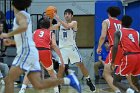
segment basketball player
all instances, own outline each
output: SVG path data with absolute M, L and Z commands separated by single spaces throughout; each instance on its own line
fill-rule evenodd
M 48 30 L 50 27 L 50 22 L 48 18 L 46 18 L 41 20 L 40 19 L 39 26 L 40 24 L 40 29 L 37 29 L 34 33 L 33 38 L 36 46 L 39 52 L 39 58 L 42 65 L 48 72 L 51 77 L 53 78 L 57 78 L 55 71 L 54 73 L 52 58 L 52 54 L 51 49 L 55 50 L 55 51 L 59 57 L 61 61 L 62 64 L 61 65 L 58 73 L 61 73 L 60 72 L 60 68 L 61 70 L 62 71 L 64 71 L 64 64 L 61 53 L 58 47 L 57 46 L 55 38 L 55 35 L 49 30 Z M 24 79 L 22 87 L 19 93 L 24 93 L 25 90 L 27 86 L 28 82 L 27 78 L 25 76 L 25 79 Z M 54 89 L 55 93 L 59 93 L 59 91 L 58 87 L 55 87 Z M 58 76 L 59 78 L 63 76 L 60 76 L 60 74 Z M 61 72 L 62 73 L 64 72 Z
M 59 35 L 59 47 L 62 54 L 63 60 L 64 60 L 64 64 L 68 64 L 68 61 L 69 59 L 71 64 L 76 64 L 80 69 L 82 73 L 85 77 L 87 82 L 87 84 L 90 88 L 91 91 L 95 92 L 96 90 L 94 85 L 93 85 L 89 76 L 89 74 L 87 70 L 82 62 L 82 59 L 80 54 L 79 53 L 78 49 L 76 45 L 75 39 L 77 30 L 77 23 L 78 25 L 77 21 L 72 21 L 73 16 L 73 12 L 71 9 L 67 9 L 64 11 L 64 15 L 65 21 L 62 21 L 59 17 L 59 16 L 55 14 L 55 17 L 56 19 L 59 23 L 50 28 L 52 30 L 58 30 L 60 26 Z
M 31 21 L 30 14 L 29 14 L 23 10 L 27 8 L 31 5 L 32 0 L 13 0 L 12 3 L 14 10 L 15 15 L 13 31 L 6 34 L 7 33 L 2 33 L 0 36 L 2 38 L 7 38 L 13 36 L 14 36 L 15 41 L 8 39 L 7 40 L 7 45 L 14 44 L 16 44 L 17 50 L 17 55 L 14 60 L 13 62 L 13 66 L 11 67 L 9 72 L 5 79 L 5 93 L 14 93 L 14 82 L 19 76 L 25 72 L 29 73 L 28 74 L 27 76 L 29 80 L 36 89 L 43 89 L 47 88 L 54 87 L 60 84 L 70 84 L 73 88 L 77 89 L 78 92 L 81 93 L 81 90 L 80 85 L 75 75 L 72 72 L 68 77 L 61 79 L 49 79 L 41 80 L 40 74 L 41 68 L 40 68 L 38 52 L 33 41 L 32 36 L 32 25 Z
M 97 49 L 97 53 L 100 54 L 102 50 L 102 48 L 101 48 L 105 40 L 106 37 L 106 35 L 109 41 L 110 51 L 107 58 L 106 59 L 104 66 L 104 68 L 103 75 L 105 79 L 109 85 L 115 92 L 115 93 L 119 93 L 120 91 L 118 88 L 113 85 L 113 78 L 111 74 L 112 72 L 110 68 L 111 57 L 112 53 L 112 47 L 114 43 L 113 44 L 114 35 L 115 31 L 121 28 L 121 21 L 117 19 L 117 16 L 119 16 L 121 12 L 119 8 L 120 7 L 111 6 L 113 7 L 109 7 L 107 10 L 108 16 L 109 18 L 103 21 L 102 24 L 102 30 L 101 35 L 99 41 L 98 47 Z M 119 53 L 118 55 L 118 60 L 114 61 L 120 62 L 120 57 L 119 59 L 120 55 Z M 115 65 L 119 65 L 119 63 L 115 63 Z M 122 51 L 118 52 L 120 53 L 120 52 Z
M 112 60 L 111 64 L 112 62 L 111 69 L 113 65 L 114 67 L 114 61 L 117 56 L 116 56 L 118 49 L 118 45 L 120 41 L 121 43 L 119 44 L 121 44 L 123 51 L 123 56 L 121 61 L 121 65 L 118 66 L 117 70 L 119 70 L 115 76 L 114 79 L 114 84 L 119 88 L 122 90 L 126 91 L 126 93 L 136 93 L 140 92 L 140 84 L 138 82 L 138 77 L 136 76 L 140 75 L 140 69 L 139 65 L 140 55 L 140 42 L 139 33 L 135 30 L 131 28 L 130 27 L 132 22 L 132 18 L 131 17 L 126 15 L 122 19 L 122 27 L 121 31 L 116 31 L 115 34 L 114 44 L 113 49 Z M 121 79 L 121 76 L 129 76 L 127 75 L 132 75 L 132 83 L 136 86 L 138 90 L 135 91 L 135 92 L 131 89 L 127 87 L 126 86 L 126 85 L 120 83 Z

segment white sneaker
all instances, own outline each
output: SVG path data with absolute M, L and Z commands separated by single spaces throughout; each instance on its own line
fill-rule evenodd
M 21 93 L 25 93 L 25 89 L 22 89 L 18 92 Z
M 126 92 L 127 93 L 134 93 L 136 91 L 132 90 L 134 89 L 128 88 Z

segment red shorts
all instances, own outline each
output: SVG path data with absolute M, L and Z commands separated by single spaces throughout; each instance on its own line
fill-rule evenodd
M 130 55 L 124 56 L 122 59 L 121 65 L 119 66 L 118 67 L 116 71 L 116 74 L 119 74 L 123 76 L 132 75 L 136 76 L 140 75 L 140 64 L 139 66 L 140 62 L 139 63 L 140 59 L 140 54 L 132 54 Z
M 117 66 L 121 64 L 121 60 L 123 56 L 123 51 L 121 47 L 120 48 L 120 44 L 118 47 L 118 51 L 116 56 L 114 64 Z M 106 59 L 105 64 L 110 64 L 110 63 L 112 60 L 112 48 L 114 47 L 111 47 L 108 55 Z
M 45 68 L 49 70 L 49 69 L 53 69 L 53 65 L 52 56 L 52 52 L 49 50 L 39 50 L 39 59 L 41 63 Z

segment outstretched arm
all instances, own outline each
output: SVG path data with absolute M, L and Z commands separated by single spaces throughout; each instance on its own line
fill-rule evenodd
M 105 21 L 103 21 L 102 26 L 102 30 L 101 34 L 98 45 L 97 52 L 99 55 L 101 53 L 102 49 L 101 48 L 105 40 L 107 34 L 108 26 L 107 22 Z
M 11 39 L 3 39 L 3 42 L 5 46 L 15 45 L 15 41 Z
M 57 54 L 59 57 L 62 64 L 64 64 L 60 50 L 57 45 L 56 42 L 55 36 L 52 32 L 52 37 L 51 48 L 54 49 L 54 50 Z
M 13 36 L 16 34 L 18 34 L 26 31 L 28 26 L 27 20 L 26 16 L 21 13 L 20 13 L 16 15 L 16 21 L 18 25 L 18 28 L 8 33 L 2 33 L 0 37 L 3 38 L 5 38 Z
M 120 34 L 121 36 L 120 31 L 116 31 L 114 35 L 114 45 L 112 51 L 112 57 L 111 68 L 113 71 L 115 67 L 114 62 L 117 54 L 119 42 L 120 42 Z
M 120 40 L 120 31 L 116 31 L 114 37 L 114 44 L 112 52 L 112 62 L 114 65 L 114 63 L 118 49 L 118 47 Z
M 72 21 L 69 23 L 67 23 L 60 19 L 58 15 L 55 15 L 56 19 L 57 20 L 66 28 L 73 28 L 76 32 L 77 30 L 77 21 Z

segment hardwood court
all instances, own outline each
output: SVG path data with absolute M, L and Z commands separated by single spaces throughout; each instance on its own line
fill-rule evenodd
M 107 84 L 97 84 L 96 87 L 97 87 L 97 91 L 95 93 L 113 93 L 111 89 L 109 88 Z M 27 88 L 26 93 L 54 93 L 53 88 L 43 90 L 39 91 L 34 89 L 35 88 Z M 68 86 L 62 86 L 61 91 L 61 93 L 77 93 L 74 89 Z M 94 92 L 91 92 L 86 84 L 82 84 L 81 87 L 82 85 L 82 93 L 92 93 Z M 3 93 L 4 87 L 4 85 L 0 85 L 0 93 Z M 15 93 L 19 93 L 18 92 L 20 88 L 19 89 L 18 85 L 15 85 Z

